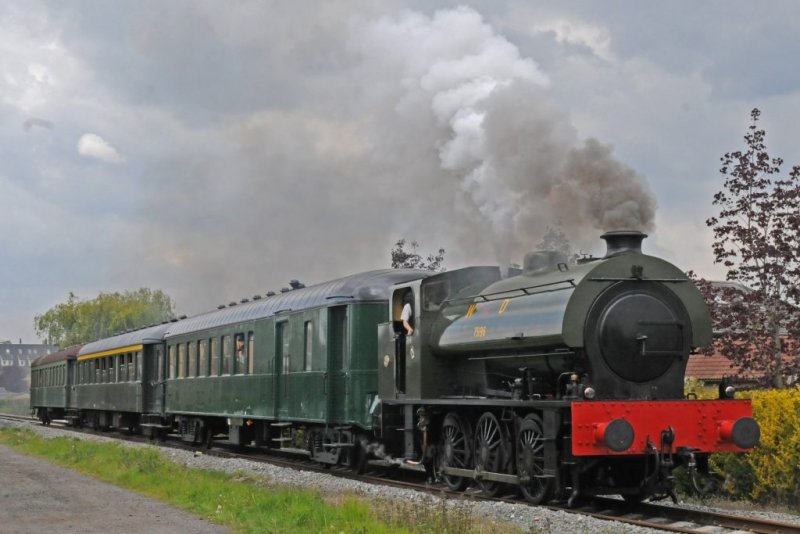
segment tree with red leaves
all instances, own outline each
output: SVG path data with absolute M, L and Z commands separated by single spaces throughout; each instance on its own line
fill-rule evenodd
M 714 288 L 711 303 L 712 318 L 719 335 L 715 341 L 717 349 L 732 360 L 745 372 L 763 372 L 770 386 L 783 387 L 797 381 L 800 370 L 800 226 L 800 166 L 795 166 L 785 177 L 781 177 L 782 159 L 770 157 L 765 144 L 765 130 L 759 128 L 760 110 L 752 109 L 751 123 L 745 136 L 746 149 L 727 153 L 721 158 L 722 166 L 720 172 L 724 179 L 723 189 L 715 194 L 713 204 L 719 207 L 719 214 L 705 222 L 714 232 L 713 250 L 716 262 L 727 267 L 727 281 L 742 284 Z
M 391 259 L 391 267 L 399 269 L 423 269 L 440 272 L 446 271 L 443 265 L 445 252 L 444 248 L 440 248 L 437 254 L 429 254 L 425 260 L 417 251 L 419 244 L 415 241 L 410 242 L 410 251 L 405 249 L 407 242 L 405 238 L 397 241 L 394 248 L 390 251 Z

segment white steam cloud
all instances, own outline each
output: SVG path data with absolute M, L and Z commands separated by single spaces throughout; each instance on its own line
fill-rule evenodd
M 430 114 L 436 130 L 434 137 L 440 168 L 437 179 L 455 179 L 471 213 L 477 212 L 490 230 L 489 236 L 500 261 L 508 261 L 513 253 L 532 247 L 547 225 L 560 224 L 571 238 L 580 243 L 582 233 L 590 231 L 593 242 L 600 231 L 615 229 L 651 229 L 656 205 L 642 176 L 613 158 L 611 148 L 591 139 L 581 143 L 568 117 L 552 103 L 548 95 L 549 80 L 532 59 L 521 57 L 518 49 L 484 22 L 478 12 L 465 7 L 439 12 L 430 17 L 415 12 L 356 24 L 350 46 L 364 58 L 361 70 L 375 79 L 363 81 L 369 87 L 384 88 L 383 105 L 393 108 L 398 127 Z

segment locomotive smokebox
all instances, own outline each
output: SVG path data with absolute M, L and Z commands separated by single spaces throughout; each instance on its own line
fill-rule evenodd
M 610 231 L 605 233 L 600 237 L 606 241 L 607 247 L 606 258 L 612 257 L 624 253 L 641 253 L 642 249 L 641 244 L 643 240 L 648 235 L 641 232 L 632 230 L 621 230 L 617 231 Z

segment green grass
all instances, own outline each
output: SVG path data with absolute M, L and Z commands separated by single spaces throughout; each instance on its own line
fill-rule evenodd
M 356 495 L 327 495 L 321 492 L 283 487 L 271 483 L 265 479 L 240 473 L 232 475 L 214 471 L 186 468 L 163 458 L 156 448 L 130 448 L 115 444 L 99 443 L 71 438 L 42 439 L 30 430 L 0 429 L 0 443 L 23 453 L 39 457 L 116 485 L 168 503 L 240 532 L 279 533 L 303 532 L 340 533 L 394 533 L 415 532 L 448 533 L 495 533 L 516 532 L 511 526 L 474 519 L 470 516 L 467 503 L 454 508 L 445 506 L 443 502 L 438 506 L 361 499 Z

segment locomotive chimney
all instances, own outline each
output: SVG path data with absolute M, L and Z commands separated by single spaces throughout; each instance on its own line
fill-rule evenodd
M 623 253 L 641 253 L 641 244 L 643 240 L 648 235 L 638 231 L 628 230 L 621 230 L 617 231 L 610 231 L 603 234 L 601 238 L 605 240 L 607 245 L 607 251 L 605 257 L 611 257 Z

